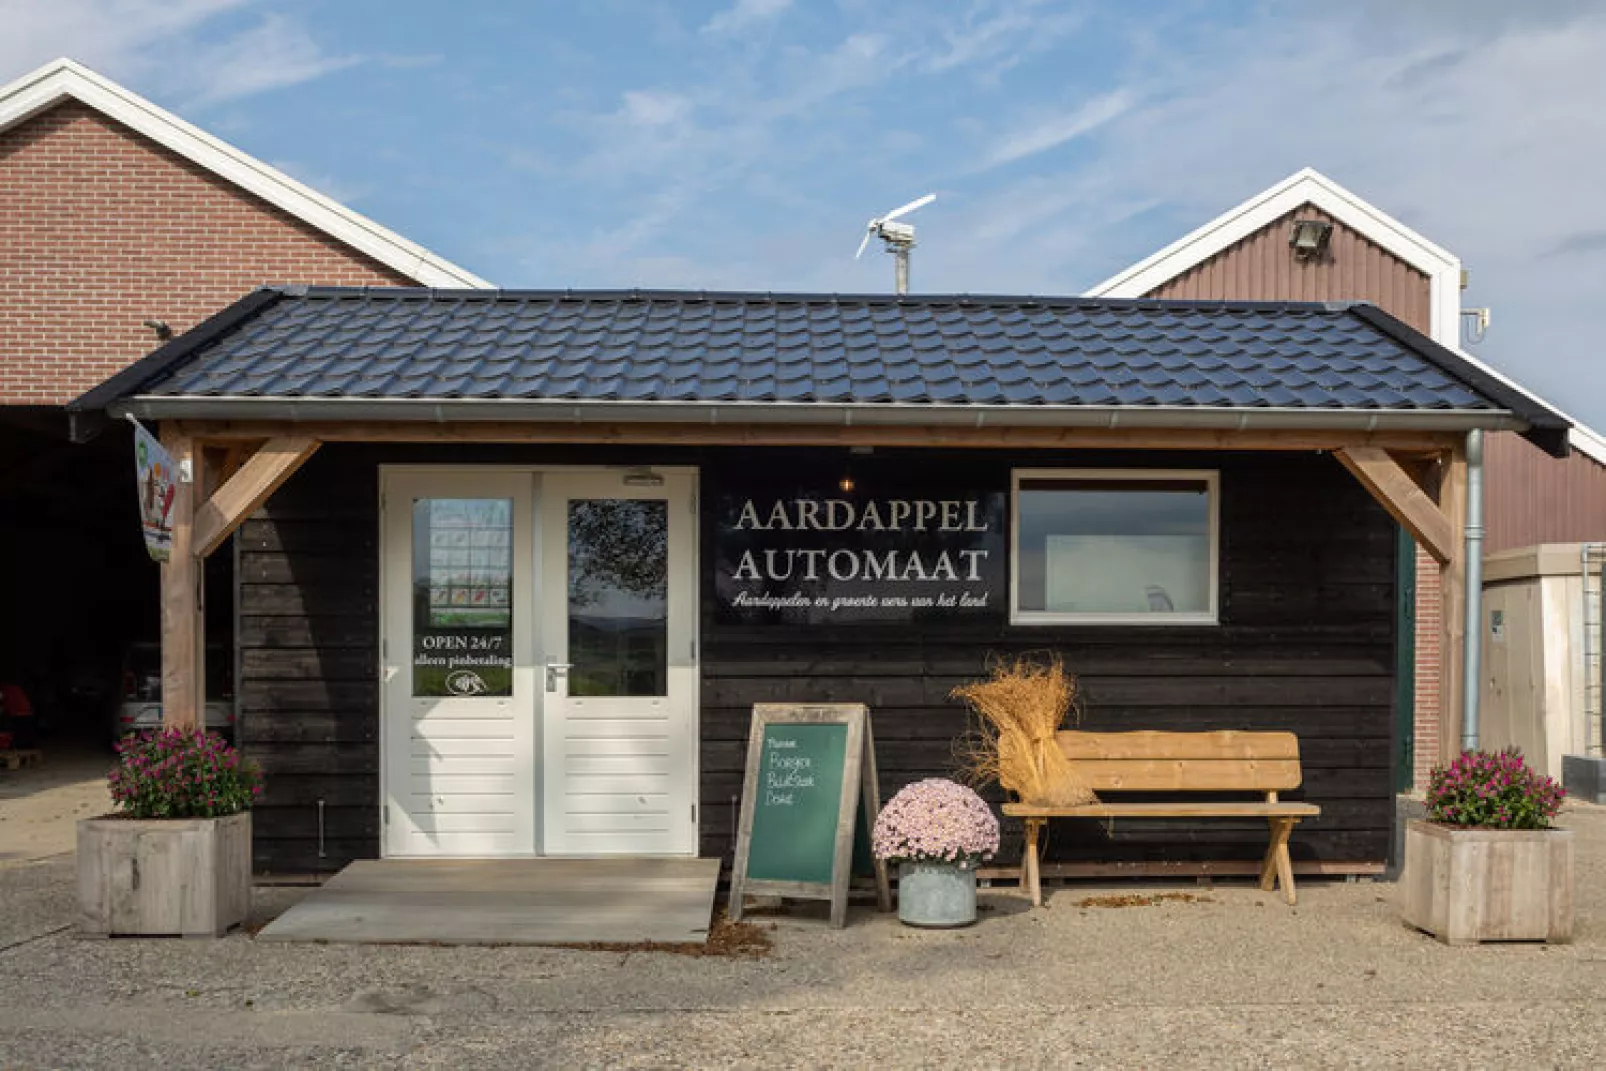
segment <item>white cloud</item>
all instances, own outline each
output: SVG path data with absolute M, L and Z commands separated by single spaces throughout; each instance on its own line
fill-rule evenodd
M 716 14 L 702 27 L 701 32 L 714 35 L 736 34 L 772 19 L 790 7 L 792 0 L 737 0 L 733 6 Z
M 930 50 L 922 62 L 922 68 L 929 73 L 939 73 L 980 63 L 991 64 L 995 75 L 1015 65 L 1026 56 L 1049 48 L 1082 26 L 1085 20 L 1081 13 L 1044 11 L 1041 0 L 1026 0 L 1020 3 L 1006 3 L 997 8 L 980 5 L 968 12 L 958 25 L 937 27 L 937 35 L 942 41 L 941 47 Z
M 188 72 L 188 106 L 200 107 L 309 81 L 361 62 L 360 56 L 334 56 L 325 52 L 303 27 L 283 16 L 270 13 L 254 26 L 216 45 L 203 46 Z
M 662 91 L 631 90 L 624 93 L 620 117 L 634 126 L 662 126 L 676 123 L 686 119 L 691 110 L 691 102 L 680 94 Z
M 329 55 L 297 19 L 269 11 L 240 28 L 218 29 L 220 16 L 244 13 L 256 0 L 0 0 L 0 82 L 15 77 L 56 57 L 67 56 L 150 95 L 169 98 L 180 108 L 197 108 L 311 80 L 359 62 L 359 57 Z
M 0 80 L 7 80 L 59 56 L 67 56 L 108 73 L 144 65 L 139 53 L 148 46 L 188 33 L 215 16 L 243 5 L 244 0 L 29 0 L 0 0 L 0 61 Z
M 1070 114 L 1057 114 L 1008 133 L 986 152 L 979 169 L 990 169 L 1031 157 L 1055 148 L 1105 125 L 1131 108 L 1134 101 L 1133 94 L 1123 89 L 1092 98 Z

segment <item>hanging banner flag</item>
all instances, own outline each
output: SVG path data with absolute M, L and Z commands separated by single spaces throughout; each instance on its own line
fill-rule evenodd
M 178 470 L 171 457 L 158 440 L 136 421 L 132 421 L 134 430 L 137 488 L 142 529 L 148 552 L 153 561 L 164 562 L 170 559 L 172 540 L 171 514 L 178 477 Z

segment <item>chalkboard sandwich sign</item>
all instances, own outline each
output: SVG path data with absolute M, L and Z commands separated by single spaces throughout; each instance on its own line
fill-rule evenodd
M 868 708 L 862 704 L 755 704 L 752 720 L 729 905 L 730 918 L 740 920 L 746 895 L 830 900 L 832 926 L 845 926 L 849 888 L 856 858 L 868 862 L 874 873 L 879 909 L 891 910 L 890 889 L 885 864 L 869 859 L 868 838 L 879 810 L 879 792 Z

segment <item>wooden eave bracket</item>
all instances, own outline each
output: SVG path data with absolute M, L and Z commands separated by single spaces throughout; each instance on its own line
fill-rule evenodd
M 319 439 L 287 436 L 269 440 L 253 454 L 196 510 L 192 545 L 195 556 L 203 559 L 215 550 L 279 487 L 310 458 L 320 445 Z
M 1335 450 L 1335 456 L 1438 563 L 1447 565 L 1456 558 L 1456 525 L 1386 450 L 1377 447 L 1353 446 Z

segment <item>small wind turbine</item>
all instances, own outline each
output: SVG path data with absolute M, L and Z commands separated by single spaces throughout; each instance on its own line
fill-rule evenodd
M 895 257 L 895 289 L 898 294 L 907 294 L 909 277 L 909 254 L 915 243 L 915 233 L 913 224 L 895 222 L 901 217 L 934 201 L 937 196 L 933 193 L 914 200 L 880 217 L 873 218 L 866 224 L 866 232 L 855 256 L 856 260 L 860 258 L 872 236 L 880 237 L 885 243 L 887 251 Z

